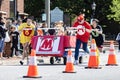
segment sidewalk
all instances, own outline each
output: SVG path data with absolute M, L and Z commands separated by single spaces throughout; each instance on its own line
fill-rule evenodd
M 0 59 L 0 66 L 7 65 L 11 66 L 12 65 L 20 65 L 19 62 L 21 59 L 21 55 L 20 57 L 14 56 L 16 57 L 11 57 L 13 58 L 9 57 L 11 58 Z

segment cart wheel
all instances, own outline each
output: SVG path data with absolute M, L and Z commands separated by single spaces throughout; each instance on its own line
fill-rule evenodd
M 54 57 L 50 57 L 50 63 L 53 64 L 54 64 Z
M 67 58 L 65 57 L 63 57 L 63 62 L 65 66 L 66 64 Z
M 79 63 L 82 63 L 82 56 L 80 56 L 79 59 Z

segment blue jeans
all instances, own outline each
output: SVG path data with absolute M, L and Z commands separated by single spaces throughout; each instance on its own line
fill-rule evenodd
M 3 52 L 4 44 L 4 38 L 0 39 L 0 53 Z
M 78 60 L 79 53 L 79 49 L 81 45 L 81 43 L 82 45 L 83 43 L 82 48 L 85 52 L 89 53 L 87 46 L 87 42 L 82 42 L 81 40 L 77 39 L 76 42 L 75 53 L 75 57 L 74 55 L 75 60 Z

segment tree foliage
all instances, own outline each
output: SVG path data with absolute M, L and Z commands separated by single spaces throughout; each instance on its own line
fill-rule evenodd
M 116 21 L 120 21 L 120 3 L 119 5 L 120 1 L 120 0 L 113 0 L 112 3 L 112 5 L 110 5 L 111 12 L 112 13 L 108 15 L 109 20 L 110 19 L 114 19 Z
M 40 14 L 44 12 L 45 6 L 44 0 L 25 0 L 25 12 L 29 14 L 30 15 L 34 16 L 36 18 L 40 18 Z
M 103 28 L 106 33 L 109 32 L 113 33 L 117 32 L 114 30 L 119 30 L 119 26 L 118 21 L 120 21 L 120 0 L 54 0 L 50 0 L 50 8 L 52 11 L 55 7 L 59 7 L 64 13 L 65 14 L 69 14 L 71 18 L 76 17 L 74 16 L 81 14 L 79 13 L 84 13 L 86 18 L 86 19 L 90 21 L 92 14 L 93 16 L 93 11 L 91 7 L 91 6 L 93 2 L 94 1 L 96 4 L 96 8 L 94 17 L 100 20 L 100 25 L 105 28 Z M 35 17 L 36 18 L 40 18 L 41 14 L 44 12 L 45 8 L 45 0 L 25 0 L 25 12 L 26 12 L 31 15 Z M 117 27 L 113 29 L 113 26 L 115 26 Z

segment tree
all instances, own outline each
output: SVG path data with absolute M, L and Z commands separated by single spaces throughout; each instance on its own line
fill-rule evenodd
M 112 19 L 116 21 L 120 21 L 120 3 L 119 5 L 120 1 L 120 0 L 113 0 L 112 3 L 112 5 L 110 5 L 111 12 L 112 13 L 107 16 L 109 18 L 107 19 Z
M 41 14 L 43 13 L 45 8 L 45 4 L 44 0 L 24 0 L 25 2 L 25 12 L 29 14 L 31 17 L 31 15 L 34 16 L 34 17 L 39 19 Z

